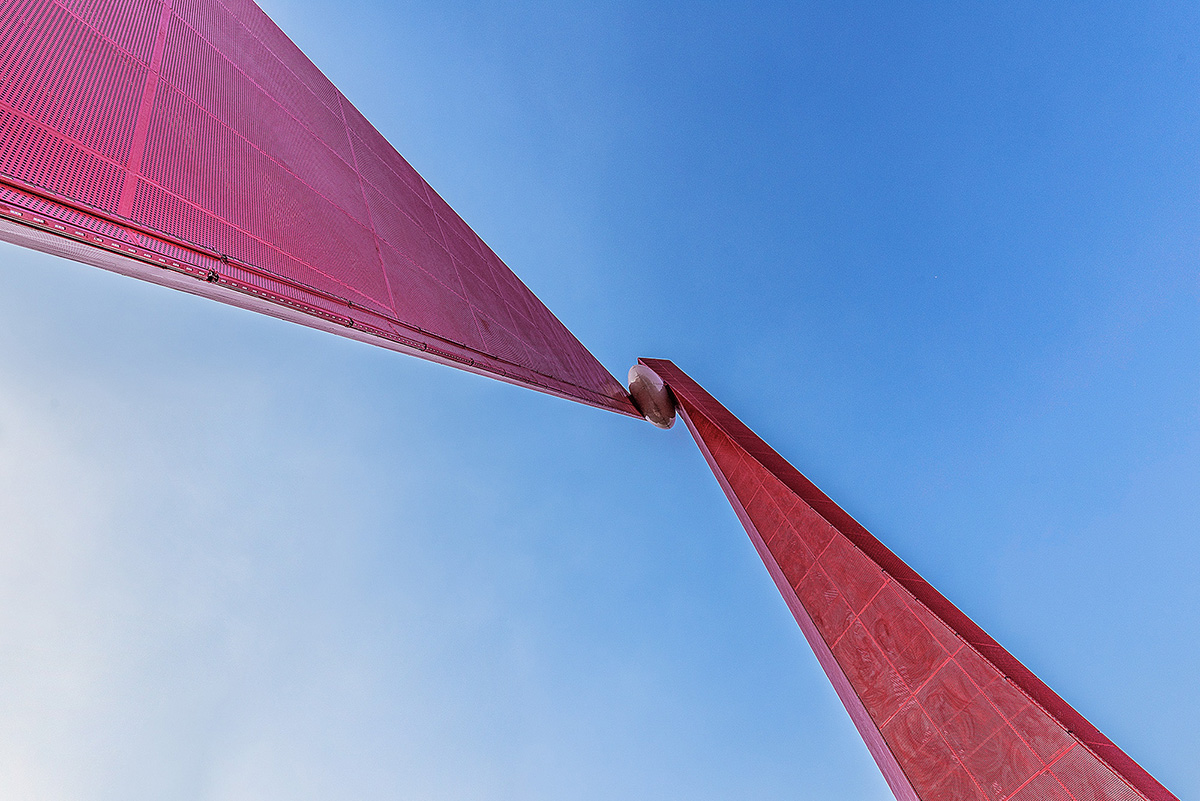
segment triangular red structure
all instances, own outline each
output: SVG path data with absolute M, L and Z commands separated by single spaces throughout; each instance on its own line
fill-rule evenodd
M 622 387 L 252 0 L 13 0 L 0 4 L 0 238 L 346 336 L 633 416 L 637 414 Z
M 1179 801 L 1174 796 L 670 361 L 643 359 L 672 390 L 682 416 L 897 798 L 924 801 Z

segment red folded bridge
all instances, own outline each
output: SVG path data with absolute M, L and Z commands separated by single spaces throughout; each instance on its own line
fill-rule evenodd
M 252 1 L 242 0 L 0 0 L 0 238 L 19 244 L 616 412 L 669 424 L 675 403 L 897 798 L 948 801 L 1173 801 L 1177 799 L 670 362 L 645 359 L 657 405 L 641 407 Z

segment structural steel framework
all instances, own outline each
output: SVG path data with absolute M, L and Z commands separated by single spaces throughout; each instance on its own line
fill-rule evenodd
M 678 410 L 894 793 L 901 801 L 1178 801 L 1172 794 L 668 360 L 644 359 L 630 373 L 631 396 L 251 0 L 0 0 L 0 237 L 12 242 L 609 410 L 669 426 Z

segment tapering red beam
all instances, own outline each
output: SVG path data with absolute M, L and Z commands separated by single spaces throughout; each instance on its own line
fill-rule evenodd
M 624 389 L 252 0 L 5 0 L 0 3 L 0 239 L 606 409 L 636 416 Z
M 896 797 L 904 801 L 1176 801 L 1179 800 L 669 360 L 641 359 L 672 391 L 679 411 Z

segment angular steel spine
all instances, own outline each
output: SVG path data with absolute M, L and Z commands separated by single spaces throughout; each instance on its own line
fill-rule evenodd
M 903 801 L 1174 801 L 1178 799 L 670 361 L 641 359 L 670 388 L 684 420 L 895 795 Z

